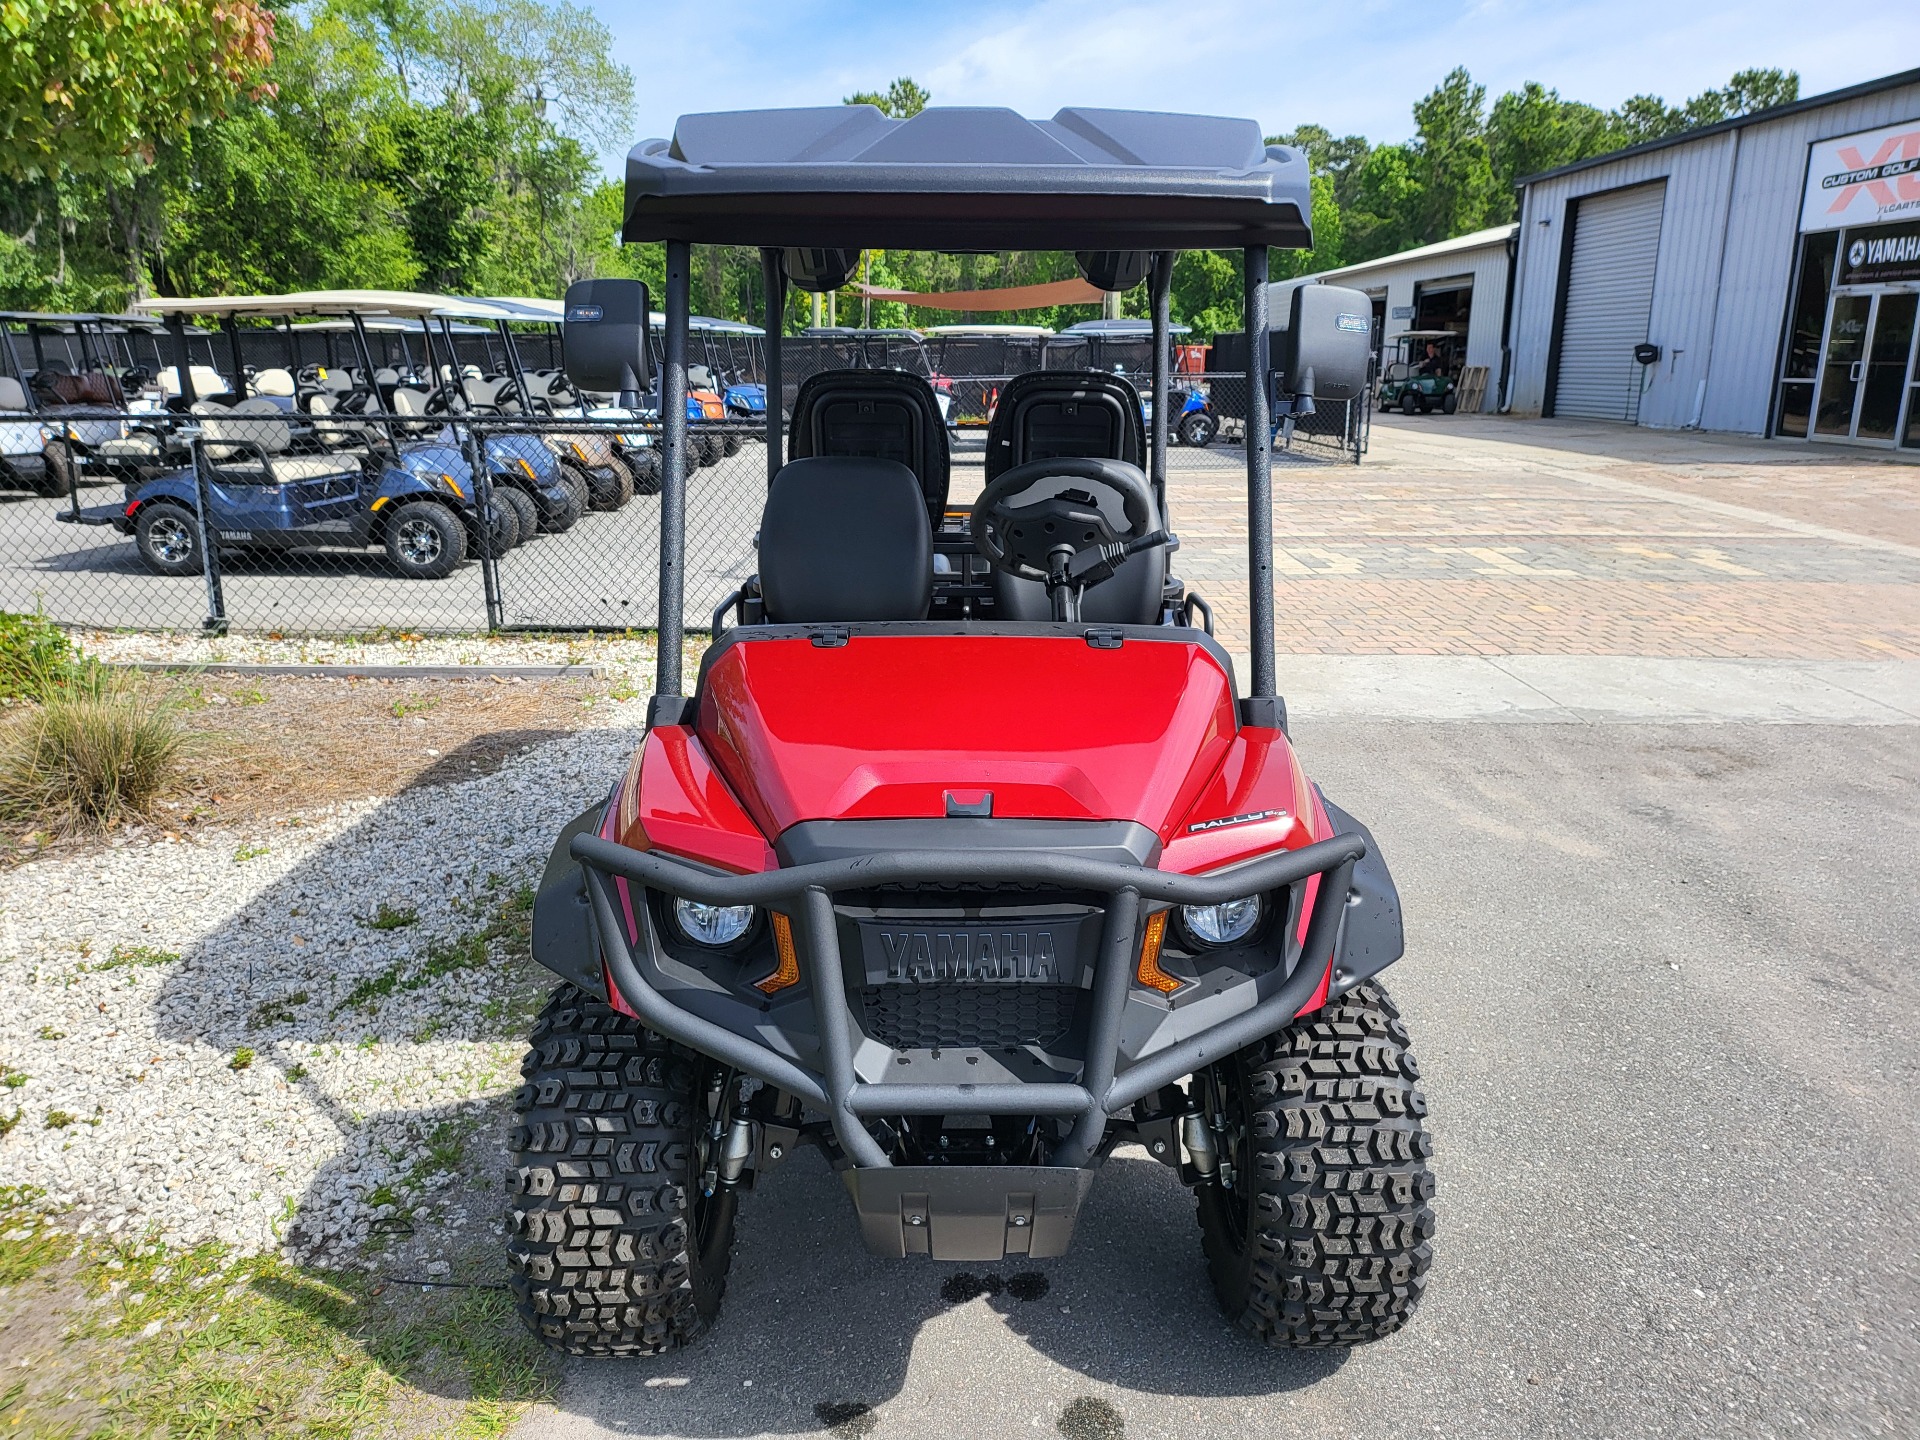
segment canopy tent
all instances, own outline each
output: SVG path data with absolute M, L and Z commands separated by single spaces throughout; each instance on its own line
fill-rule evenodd
M 921 308 L 960 312 L 995 312 L 1034 309 L 1068 304 L 1101 303 L 1106 293 L 1083 279 L 1076 277 L 1065 280 L 997 289 L 953 292 L 914 292 L 857 284 L 849 287 L 857 294 L 869 299 L 899 302 Z

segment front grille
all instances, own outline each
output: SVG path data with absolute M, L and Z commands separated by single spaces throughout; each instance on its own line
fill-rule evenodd
M 869 985 L 862 989 L 863 1031 L 871 1038 L 894 1049 L 974 1048 L 1009 1049 L 1024 1045 L 1052 1046 L 1066 1037 L 1072 1027 L 1081 990 L 1072 986 L 972 984 Z

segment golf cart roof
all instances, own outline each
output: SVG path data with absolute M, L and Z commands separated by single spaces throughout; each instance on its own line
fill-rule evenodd
M 484 301 L 423 293 L 380 290 L 319 290 L 277 295 L 210 297 L 166 297 L 135 302 L 138 311 L 160 315 L 217 315 L 227 317 L 279 317 L 297 315 L 381 315 L 404 318 L 439 317 L 487 322 L 512 317 L 506 310 Z
M 908 119 L 892 119 L 873 106 L 841 106 L 682 115 L 671 138 L 644 141 L 628 154 L 623 239 L 628 242 L 663 240 L 766 246 L 962 250 L 1036 249 L 1121 250 L 1311 246 L 1308 162 L 1301 151 L 1265 144 L 1254 120 L 1135 111 L 1069 108 L 1039 122 L 1003 108 L 931 107 Z
M 425 322 L 419 319 L 375 315 L 363 317 L 362 324 L 368 333 L 400 333 L 421 334 Z M 289 327 L 296 333 L 346 333 L 353 328 L 351 319 L 333 318 L 300 322 Z M 451 322 L 448 327 L 453 334 L 492 334 L 492 327 L 468 322 Z
M 1115 338 L 1151 338 L 1153 326 L 1151 319 L 1129 318 L 1112 318 L 1078 322 L 1059 332 L 1062 336 L 1085 335 Z M 1169 325 L 1169 334 L 1190 334 L 1190 326 L 1175 322 Z
M 959 337 L 978 336 L 1029 337 L 1034 338 L 1051 336 L 1055 333 L 1050 327 L 1035 325 L 1009 324 L 952 324 L 927 327 L 923 333 L 929 337 Z
M 903 327 L 877 328 L 862 329 L 857 327 L 820 326 L 803 328 L 799 333 L 803 336 L 842 338 L 884 338 L 920 341 L 924 339 L 923 331 Z
M 1410 330 L 1396 333 L 1389 337 L 1393 340 L 1412 339 L 1455 340 L 1463 338 L 1460 332 L 1445 330 Z

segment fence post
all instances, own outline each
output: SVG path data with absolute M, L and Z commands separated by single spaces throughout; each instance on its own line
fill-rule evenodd
M 229 621 L 226 612 L 217 545 L 217 529 L 210 516 L 211 497 L 203 439 L 196 434 L 191 444 L 196 494 L 196 517 L 199 530 L 208 612 L 202 626 L 204 632 L 222 636 L 228 633 Z
M 458 418 L 449 415 L 449 428 L 457 437 L 464 431 L 465 438 L 461 446 L 468 458 L 475 494 L 475 504 L 478 517 L 479 561 L 482 577 L 487 629 L 491 633 L 499 631 L 505 625 L 499 574 L 494 523 L 494 497 L 484 438 L 471 420 L 462 426 Z

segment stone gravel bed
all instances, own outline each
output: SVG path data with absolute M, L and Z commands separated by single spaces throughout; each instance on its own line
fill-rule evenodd
M 20 1114 L 0 1143 L 0 1184 L 36 1186 L 80 1228 L 189 1244 L 212 1239 L 255 1252 L 281 1244 L 302 1260 L 350 1248 L 379 1219 L 405 1213 L 445 1180 L 422 1169 L 427 1137 L 447 1122 L 474 1125 L 516 1083 L 526 1013 L 545 973 L 498 952 L 476 967 L 471 942 L 538 875 L 559 828 L 610 788 L 638 743 L 644 699 L 599 711 L 613 723 L 527 750 L 487 777 L 176 840 L 145 834 L 83 852 L 54 853 L 0 875 L 0 1118 Z M 417 921 L 376 929 L 383 904 L 388 921 L 417 910 Z

